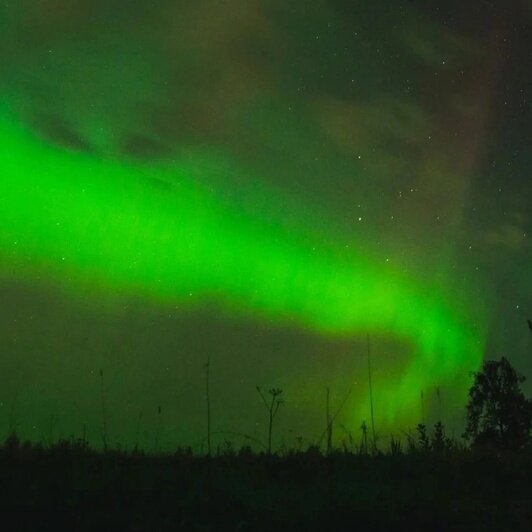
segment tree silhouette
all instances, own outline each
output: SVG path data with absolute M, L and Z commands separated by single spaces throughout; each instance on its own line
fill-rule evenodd
M 527 441 L 530 434 L 532 419 L 532 402 L 526 399 L 521 389 L 521 385 L 526 379 L 513 368 L 507 359 L 503 357 L 500 361 L 484 361 L 482 371 L 475 373 L 474 383 L 469 392 L 469 401 L 467 407 L 467 424 L 464 437 L 468 439 L 475 445 L 489 444 L 508 449 L 522 447 Z

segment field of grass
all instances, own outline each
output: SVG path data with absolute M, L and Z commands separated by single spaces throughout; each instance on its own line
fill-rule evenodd
M 115 531 L 182 531 L 377 530 L 532 530 L 532 451 L 527 449 L 516 452 L 476 451 L 451 446 L 439 451 L 412 446 L 405 451 L 396 445 L 385 451 L 368 454 L 363 452 L 335 451 L 326 456 L 316 447 L 279 454 L 257 454 L 246 448 L 236 450 L 229 446 L 220 449 L 210 457 L 197 455 L 188 449 L 179 449 L 173 454 L 158 455 L 109 449 L 105 452 L 93 450 L 83 441 L 61 441 L 51 446 L 19 442 L 13 435 L 0 447 L 0 475 L 2 530 Z

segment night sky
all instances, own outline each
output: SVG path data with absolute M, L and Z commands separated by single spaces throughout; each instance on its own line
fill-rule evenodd
M 532 318 L 532 85 L 532 2 L 447 1 L 247 0 L 16 0 L 0 5 L 0 435 L 14 428 L 25 437 L 46 440 L 86 433 L 94 445 L 102 444 L 101 371 L 110 444 L 140 445 L 167 448 L 186 443 L 201 449 L 205 432 L 204 363 L 210 357 L 214 441 L 237 440 L 236 431 L 264 440 L 267 420 L 256 386 L 285 390 L 274 445 L 295 446 L 298 437 L 315 442 L 325 427 L 325 388 L 330 387 L 335 407 L 351 389 L 336 430 L 337 443 L 370 419 L 367 371 L 367 336 L 370 340 L 376 431 L 381 438 L 441 416 L 450 431 L 461 432 L 467 388 L 483 359 L 505 356 L 532 380 L 532 336 L 525 321 Z

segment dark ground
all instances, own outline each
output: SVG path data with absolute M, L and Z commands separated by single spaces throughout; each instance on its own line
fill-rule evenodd
M 22 444 L 13 439 L 6 442 L 0 452 L 1 511 L 4 531 L 171 531 L 208 531 L 355 530 L 532 530 L 532 454 L 530 450 L 511 453 L 474 453 L 467 451 L 389 453 L 372 456 L 339 452 L 325 458 L 316 448 L 278 456 L 256 455 L 245 449 L 236 453 L 229 448 L 210 459 L 180 449 L 173 455 L 158 456 L 112 451 L 105 453 L 93 451 L 81 442 L 61 442 L 48 449 L 40 445 Z

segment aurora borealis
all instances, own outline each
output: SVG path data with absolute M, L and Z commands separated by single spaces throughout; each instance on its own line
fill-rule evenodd
M 510 348 L 517 366 L 530 369 L 530 341 L 522 324 L 531 310 L 529 149 L 526 142 L 530 58 L 521 49 L 531 7 L 524 1 L 500 13 L 494 8 L 480 15 L 451 2 L 446 13 L 412 2 L 385 3 L 314 2 L 204 1 L 188 5 L 163 0 L 124 2 L 42 0 L 2 6 L 0 214 L 0 276 L 3 288 L 2 421 L 35 438 L 48 437 L 52 418 L 56 435 L 78 433 L 87 424 L 95 442 L 99 439 L 98 370 L 104 369 L 112 439 L 130 444 L 141 411 L 143 444 L 151 445 L 159 404 L 164 412 L 164 445 L 201 441 L 204 421 L 202 365 L 211 356 L 217 431 L 242 431 L 262 438 L 262 417 L 254 386 L 282 385 L 286 398 L 281 431 L 288 445 L 297 433 L 310 439 L 322 429 L 324 389 L 329 385 L 339 398 L 353 389 L 341 420 L 354 434 L 369 414 L 365 361 L 365 335 L 372 338 L 376 424 L 381 436 L 419 422 L 421 390 L 429 403 L 436 387 L 443 392 L 446 423 L 458 427 L 469 376 L 485 357 Z

